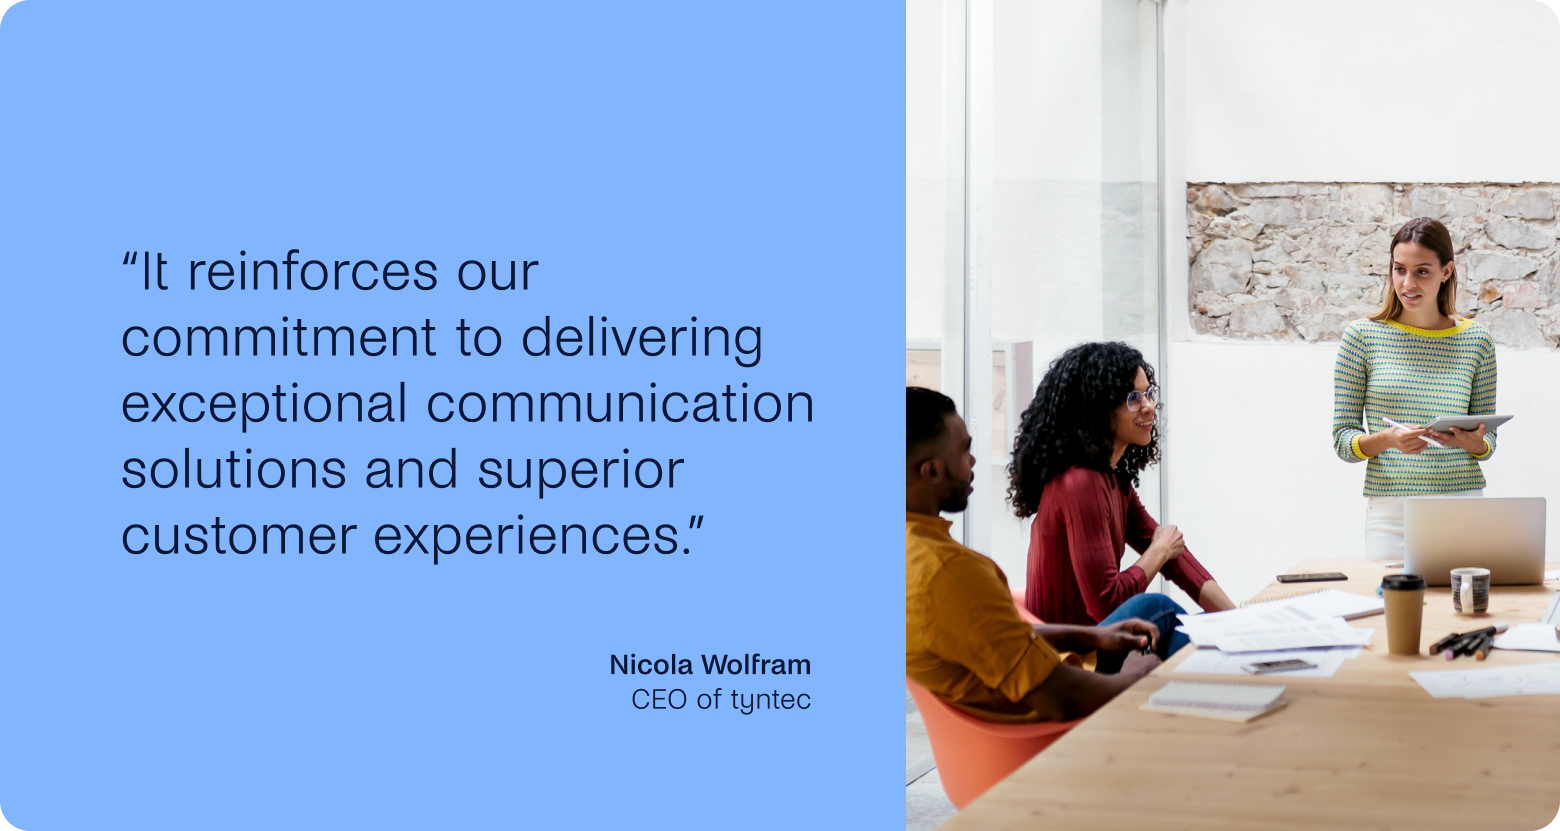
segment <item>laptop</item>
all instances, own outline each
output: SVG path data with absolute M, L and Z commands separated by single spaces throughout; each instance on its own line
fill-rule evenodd
M 1541 497 L 1519 498 L 1460 497 L 1411 497 L 1405 500 L 1404 521 L 1405 561 L 1403 573 L 1421 575 L 1429 586 L 1450 586 L 1450 571 L 1455 568 L 1480 567 L 1490 569 L 1492 585 L 1538 584 L 1544 580 L 1546 500 Z

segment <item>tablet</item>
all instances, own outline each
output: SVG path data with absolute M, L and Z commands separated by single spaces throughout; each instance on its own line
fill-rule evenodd
M 1494 430 L 1514 417 L 1509 415 L 1462 415 L 1458 416 L 1441 416 L 1423 426 L 1435 431 L 1444 432 L 1453 427 L 1465 430 L 1475 429 L 1480 423 L 1484 423 L 1486 431 Z

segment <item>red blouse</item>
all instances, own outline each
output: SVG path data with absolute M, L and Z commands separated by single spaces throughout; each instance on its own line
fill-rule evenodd
M 1148 578 L 1137 565 L 1119 571 L 1126 544 L 1141 554 L 1147 548 L 1158 525 L 1141 504 L 1134 489 L 1121 490 L 1113 477 L 1084 467 L 1072 467 L 1045 485 L 1031 529 L 1025 600 L 1026 609 L 1047 623 L 1095 625 L 1128 599 L 1146 590 Z M 1160 570 L 1195 600 L 1203 584 L 1213 577 L 1187 550 Z

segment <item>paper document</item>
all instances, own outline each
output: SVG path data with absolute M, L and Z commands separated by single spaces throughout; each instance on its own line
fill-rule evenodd
M 1338 618 L 1330 618 L 1324 621 L 1315 621 L 1308 623 L 1209 631 L 1198 627 L 1181 627 L 1200 646 L 1215 646 L 1225 652 L 1238 653 L 1297 649 L 1319 647 L 1365 645 L 1374 630 L 1357 630 Z
M 1325 589 L 1306 594 L 1247 605 L 1231 611 L 1178 616 L 1180 627 L 1198 646 L 1215 646 L 1227 652 L 1265 651 L 1314 647 L 1349 646 L 1367 643 L 1371 632 L 1360 633 L 1343 623 L 1344 619 L 1380 613 L 1384 604 L 1380 598 L 1343 592 L 1335 589 Z
M 1541 622 L 1515 624 L 1506 632 L 1496 637 L 1494 644 L 1497 649 L 1553 652 L 1560 652 L 1560 640 L 1557 636 L 1555 627 L 1552 623 Z
M 1548 571 L 1544 573 L 1544 581 L 1560 580 L 1560 570 L 1556 570 L 1554 571 Z
M 1520 695 L 1560 694 L 1560 662 L 1538 663 L 1495 667 L 1480 669 L 1410 672 L 1411 677 L 1435 698 L 1481 698 Z
M 1229 626 L 1238 621 L 1243 626 L 1282 623 L 1298 623 L 1322 620 L 1332 617 L 1351 619 L 1382 613 L 1384 602 L 1380 597 L 1353 594 L 1330 588 L 1299 595 L 1250 603 L 1231 611 L 1179 616 L 1182 621 L 1205 625 Z
M 1340 647 L 1262 652 L 1228 653 L 1212 648 L 1197 649 L 1178 664 L 1174 672 L 1229 675 L 1248 675 L 1241 667 L 1253 663 L 1297 659 L 1305 660 L 1317 665 L 1314 669 L 1302 669 L 1266 674 L 1262 677 L 1285 678 L 1324 678 L 1333 676 L 1345 660 L 1357 657 L 1361 651 L 1361 646 Z
M 1499 649 L 1551 652 L 1560 652 L 1560 637 L 1557 637 L 1556 626 L 1560 621 L 1560 592 L 1555 592 L 1540 622 L 1536 623 L 1520 623 L 1513 626 L 1495 639 L 1494 646 Z

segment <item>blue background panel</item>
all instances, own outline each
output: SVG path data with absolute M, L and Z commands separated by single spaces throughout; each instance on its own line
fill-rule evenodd
M 6 293 L 4 508 L 0 805 L 21 829 L 683 827 L 901 827 L 899 363 L 903 329 L 903 7 L 890 4 L 124 4 L 26 0 L 0 24 L 0 193 L 0 274 Z M 747 389 L 810 393 L 815 420 L 735 423 L 434 423 L 425 407 L 432 392 L 647 392 Z M 435 325 L 435 356 L 131 357 L 120 346 L 127 327 L 278 326 L 284 316 L 309 326 Z M 377 525 L 497 524 L 674 524 L 682 554 L 447 554 L 379 555 L 370 536 Z M 266 392 L 407 390 L 408 420 L 376 424 L 126 422 L 120 408 L 127 392 Z M 725 356 L 529 357 L 520 347 L 526 326 L 583 324 L 591 316 L 625 327 L 701 324 L 761 328 L 763 357 L 750 369 Z M 436 290 L 188 290 L 188 261 L 281 259 L 294 248 L 298 259 L 435 262 Z M 120 541 L 127 525 L 207 524 L 359 524 L 347 554 L 127 554 Z M 124 460 L 184 457 L 343 460 L 344 488 L 126 488 Z M 675 488 L 516 490 L 479 486 L 481 458 L 615 458 L 684 458 Z M 639 687 L 809 694 L 808 711 L 635 710 L 630 696 Z M 363 481 L 368 459 L 444 458 L 458 450 L 456 488 L 369 489 Z M 810 660 L 810 676 L 705 676 L 698 655 L 752 653 Z M 455 271 L 465 261 L 535 261 L 528 291 L 462 290 Z M 695 675 L 646 679 L 609 674 L 609 655 L 694 657 Z M 504 332 L 503 350 L 491 358 L 457 354 L 459 319 Z M 128 251 L 165 256 L 168 291 L 146 290 Z

